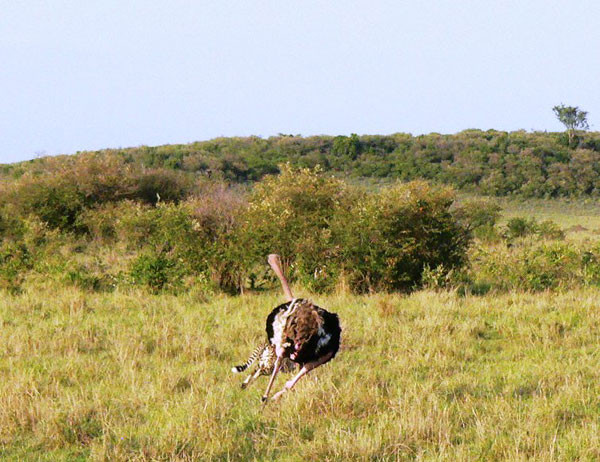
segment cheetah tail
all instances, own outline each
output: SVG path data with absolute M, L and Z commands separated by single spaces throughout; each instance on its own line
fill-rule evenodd
M 264 343 L 255 349 L 244 364 L 235 366 L 230 370 L 234 373 L 241 373 L 249 367 L 260 357 L 266 346 Z

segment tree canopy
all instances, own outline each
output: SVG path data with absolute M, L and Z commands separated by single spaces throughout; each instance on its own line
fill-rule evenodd
M 589 125 L 587 121 L 587 112 L 579 109 L 578 107 L 568 106 L 562 104 L 553 107 L 553 110 L 559 121 L 566 127 L 569 139 L 569 144 L 571 145 L 575 136 L 576 129 L 589 130 Z

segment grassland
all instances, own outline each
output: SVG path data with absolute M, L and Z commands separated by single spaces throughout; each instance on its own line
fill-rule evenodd
M 589 240 L 597 241 L 600 235 L 600 201 L 593 199 L 567 200 L 569 199 L 555 200 L 532 199 L 522 200 L 516 199 L 496 198 L 495 201 L 503 208 L 503 223 L 514 217 L 521 217 L 534 218 L 539 221 L 551 220 L 557 223 L 565 232 L 567 239 L 576 241 Z
M 317 297 L 316 302 L 338 313 L 343 321 L 343 349 L 335 360 L 321 368 L 280 401 L 261 409 L 260 398 L 266 379 L 245 390 L 240 390 L 241 377 L 230 374 L 231 365 L 243 359 L 262 336 L 264 317 L 280 299 L 278 293 L 201 299 L 190 296 L 151 295 L 143 292 L 86 293 L 73 288 L 48 288 L 0 298 L 0 459 L 5 460 L 315 460 L 597 460 L 600 456 L 599 290 L 591 289 L 575 292 L 462 297 L 452 292 L 420 292 L 407 296 L 394 295 L 350 296 L 343 294 Z
M 393 461 L 532 460 L 541 461 L 600 460 L 600 288 L 561 286 L 561 290 L 540 292 L 490 292 L 484 296 L 461 295 L 456 291 L 422 291 L 407 295 L 378 294 L 363 296 L 344 294 L 312 295 L 318 304 L 340 314 L 343 325 L 343 346 L 337 358 L 298 384 L 295 390 L 263 409 L 259 400 L 267 381 L 264 377 L 245 391 L 239 388 L 243 378 L 230 372 L 231 366 L 244 360 L 257 343 L 264 338 L 264 318 L 281 299 L 280 293 L 253 293 L 235 297 L 206 295 L 192 289 L 179 295 L 153 294 L 131 286 L 106 292 L 81 289 L 38 273 L 27 279 L 20 294 L 0 293 L 0 460 L 13 461 L 189 461 L 193 460 L 320 461 L 354 460 Z M 555 221 L 563 228 L 586 227 L 567 232 L 566 240 L 598 241 L 600 206 L 594 202 L 503 201 L 504 221 L 517 215 Z M 119 265 L 121 248 L 113 248 L 109 256 Z M 522 246 L 499 244 L 505 253 Z M 306 296 L 310 293 L 297 286 L 294 292 Z M 280 377 L 275 387 L 280 387 L 286 378 Z

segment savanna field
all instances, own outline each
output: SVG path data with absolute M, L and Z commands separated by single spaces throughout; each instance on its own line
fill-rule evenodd
M 240 388 L 242 377 L 230 373 L 230 367 L 244 359 L 263 336 L 264 316 L 282 299 L 278 294 L 215 297 L 205 302 L 190 296 L 151 295 L 142 292 L 91 294 L 76 290 L 45 287 L 15 296 L 3 296 L 0 303 L 2 345 L 0 397 L 1 456 L 3 460 L 406 460 L 597 460 L 600 455 L 598 346 L 600 319 L 597 289 L 535 294 L 513 293 L 496 296 L 460 296 L 453 292 L 420 291 L 411 295 L 317 296 L 318 303 L 339 314 L 343 322 L 343 346 L 337 358 L 320 368 L 279 401 L 261 408 L 260 397 L 267 383 L 264 376 L 246 390 Z M 276 385 L 281 386 L 286 376 L 280 376 Z
M 337 143 L 330 153 L 350 169 L 355 161 L 364 164 L 391 140 L 348 138 L 339 139 L 221 140 L 215 146 L 241 143 L 259 181 L 239 184 L 227 179 L 232 170 L 240 173 L 240 159 L 221 165 L 221 176 L 181 170 L 167 164 L 179 156 L 183 166 L 211 164 L 221 154 L 210 143 L 185 148 L 203 150 L 168 158 L 170 148 L 88 154 L 5 167 L 0 183 L 0 461 L 327 461 L 360 460 L 385 461 L 545 461 L 600 460 L 600 204 L 595 183 L 574 182 L 578 162 L 596 162 L 596 134 L 575 150 L 557 136 L 537 150 L 538 136 L 519 134 L 463 134 L 453 138 L 428 137 L 394 148 L 403 171 L 414 153 L 416 177 L 430 164 L 424 156 L 445 148 L 455 164 L 440 163 L 439 175 L 459 190 L 433 182 L 362 181 L 343 177 L 344 169 L 299 168 L 289 164 L 274 167 L 255 158 L 274 149 L 319 149 L 324 142 Z M 280 254 L 295 294 L 341 316 L 343 345 L 335 359 L 312 372 L 278 402 L 260 403 L 268 378 L 262 377 L 243 391 L 240 386 L 246 375 L 231 373 L 265 337 L 265 318 L 284 298 L 265 260 L 271 251 Z M 458 180 L 476 175 L 479 167 L 460 158 L 475 136 L 480 150 L 468 153 L 514 156 L 516 147 L 550 162 L 534 186 L 526 175 L 494 169 L 518 164 L 503 162 L 492 165 L 477 189 L 461 189 Z M 165 163 L 148 168 L 131 160 L 138 154 Z M 273 391 L 279 390 L 290 376 L 280 373 Z
M 246 390 L 239 388 L 243 376 L 230 373 L 231 366 L 242 362 L 264 336 L 264 318 L 283 299 L 279 292 L 205 296 L 194 292 L 177 295 L 134 289 L 99 292 L 53 283 L 36 278 L 18 294 L 3 293 L 0 299 L 1 338 L 0 439 L 2 460 L 410 460 L 597 460 L 600 456 L 599 289 L 592 287 L 531 292 L 520 290 L 473 295 L 450 289 L 425 289 L 409 294 L 352 295 L 344 292 L 312 296 L 317 303 L 341 315 L 343 331 L 342 349 L 335 359 L 312 374 L 278 402 L 261 407 L 260 398 L 268 380 L 263 376 Z M 568 204 L 551 206 L 552 216 L 557 222 L 573 220 Z M 579 227 L 566 235 L 566 242 L 588 240 Z M 540 204 L 513 203 L 510 211 L 540 209 Z M 295 287 L 297 295 L 312 295 L 305 288 Z M 288 378 L 280 374 L 276 390 Z

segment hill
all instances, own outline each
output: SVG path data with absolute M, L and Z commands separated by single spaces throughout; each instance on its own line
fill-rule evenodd
M 174 170 L 193 175 L 201 174 L 219 177 L 233 182 L 254 182 L 268 174 L 277 173 L 282 162 L 298 167 L 314 167 L 318 165 L 324 170 L 345 177 L 374 179 L 378 181 L 396 179 L 405 181 L 420 179 L 452 185 L 460 190 L 495 196 L 518 195 L 526 197 L 600 196 L 600 132 L 581 132 L 571 142 L 564 133 L 531 132 L 521 131 L 514 132 L 467 130 L 453 135 L 432 134 L 416 136 L 400 133 L 389 135 L 314 136 L 310 137 L 283 135 L 266 139 L 258 137 L 236 138 L 221 138 L 182 145 L 146 146 L 90 152 L 81 152 L 76 155 L 37 159 L 17 164 L 0 166 L 0 173 L 5 179 L 18 177 L 28 172 L 39 174 L 56 169 L 56 164 L 68 166 L 87 158 L 114 158 L 125 165 L 137 168 Z

